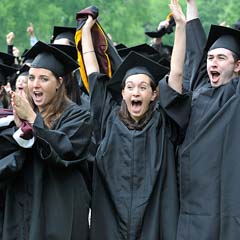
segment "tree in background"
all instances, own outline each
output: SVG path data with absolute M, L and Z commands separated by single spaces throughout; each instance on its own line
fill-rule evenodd
M 29 35 L 26 31 L 29 22 L 33 22 L 36 36 L 39 40 L 49 42 L 51 37 L 54 25 L 65 26 L 76 26 L 76 13 L 80 10 L 89 6 L 94 5 L 99 8 L 100 14 L 99 21 L 106 32 L 111 34 L 113 41 L 118 43 L 122 43 L 128 46 L 135 45 L 151 41 L 144 33 L 144 31 L 153 30 L 157 27 L 160 21 L 164 20 L 169 12 L 168 8 L 169 0 L 110 0 L 112 1 L 100 0 L 91 1 L 83 0 L 44 0 L 40 1 L 34 0 L 11 1 L 7 0 L 0 0 L 0 27 L 1 31 L 0 38 L 0 51 L 7 51 L 6 42 L 6 34 L 10 32 L 14 32 L 16 37 L 14 43 L 18 47 L 22 53 L 26 48 L 30 48 Z M 201 19 L 207 33 L 211 24 L 219 24 L 225 21 L 227 25 L 233 25 L 239 18 L 238 10 L 240 6 L 239 0 L 231 0 L 227 2 L 224 0 L 214 0 L 210 1 L 202 0 L 197 0 Z M 172 42 L 172 35 L 165 37 L 163 41 Z M 185 1 L 180 1 L 185 5 Z

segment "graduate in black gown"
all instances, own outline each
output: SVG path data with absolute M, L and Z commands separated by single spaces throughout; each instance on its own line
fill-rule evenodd
M 240 31 L 225 27 L 212 25 L 207 40 L 200 21 L 195 0 L 187 0 L 187 49 L 186 74 L 183 74 L 190 84 L 190 88 L 193 92 L 192 108 L 191 112 L 190 121 L 187 130 L 185 139 L 179 150 L 180 180 L 180 214 L 177 237 L 177 240 L 186 240 L 190 239 L 199 240 L 235 240 L 239 239 L 240 233 L 240 210 L 239 206 L 240 200 L 239 182 L 240 178 L 239 174 L 240 170 L 239 157 L 240 152 L 239 143 L 240 139 L 239 135 L 240 107 L 240 83 L 239 79 L 240 67 Z
M 92 130 L 89 111 L 67 99 L 64 83 L 64 76 L 78 67 L 75 61 L 63 52 L 49 45 L 39 41 L 28 51 L 27 56 L 34 59 L 29 70 L 28 85 L 28 94 L 16 92 L 11 93 L 15 127 L 0 127 L 0 134 L 0 239 L 5 240 L 15 239 L 24 240 L 45 240 L 49 239 L 68 240 L 78 239 L 87 240 L 89 228 L 88 219 L 90 197 L 88 189 L 88 177 L 87 160 L 89 156 L 88 149 Z
M 93 191 L 90 240 L 116 240 L 120 239 L 143 240 L 149 239 L 154 240 L 174 240 L 176 236 L 176 231 L 179 207 L 176 177 L 175 156 L 175 148 L 181 140 L 180 132 L 187 126 L 190 104 L 190 95 L 182 93 L 182 75 L 185 52 L 185 18 L 178 1 L 172 0 L 170 6 L 174 14 L 177 23 L 175 43 L 172 60 L 172 68 L 167 78 L 168 69 L 142 55 L 132 52 L 126 57 L 111 79 L 100 73 L 96 56 L 92 45 L 91 28 L 95 22 L 90 15 L 82 29 L 82 49 L 84 61 L 89 80 L 91 109 L 96 133 L 96 139 L 99 144 L 95 159 L 93 177 Z M 121 105 L 117 104 L 121 95 L 122 97 Z M 158 98 L 158 87 L 160 93 Z

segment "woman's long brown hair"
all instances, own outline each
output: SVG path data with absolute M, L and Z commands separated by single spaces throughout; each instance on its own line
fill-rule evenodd
M 67 105 L 70 101 L 71 100 L 67 97 L 66 90 L 64 82 L 64 78 L 62 82 L 62 83 L 58 89 L 57 88 L 56 93 L 53 99 L 51 104 L 42 112 L 41 111 L 41 115 L 43 118 L 45 124 L 50 130 L 54 125 L 54 124 L 59 117 L 60 117 Z M 27 93 L 29 101 L 33 108 L 36 113 L 37 111 L 37 107 L 34 103 L 33 100 L 27 90 Z M 58 76 L 56 76 L 53 72 L 53 74 L 56 78 L 57 81 L 60 81 Z

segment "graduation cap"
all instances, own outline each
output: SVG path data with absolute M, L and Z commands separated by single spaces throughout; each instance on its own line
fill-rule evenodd
M 31 62 L 32 64 L 33 58 L 29 58 L 25 56 L 26 54 L 29 50 L 30 49 L 25 49 L 22 54 L 21 56 L 22 62 L 22 64 L 26 64 L 30 66 Z
M 9 66 L 0 64 L 0 85 L 6 85 L 8 80 L 7 77 L 9 77 L 18 71 L 16 70 L 18 69 Z
M 240 19 L 238 19 L 238 20 L 234 25 L 233 23 L 233 28 L 238 29 L 236 30 L 240 30 Z
M 72 57 L 76 62 L 77 58 L 77 51 L 76 47 L 71 45 L 57 44 L 49 44 L 52 46 L 64 52 L 69 56 Z
M 115 47 L 117 50 L 127 48 L 127 46 L 125 44 L 121 43 L 117 44 Z
M 19 70 L 17 70 L 15 75 L 10 81 L 12 88 L 14 88 L 16 83 L 17 78 L 20 76 L 28 76 L 29 72 L 30 66 L 26 64 L 23 64 Z
M 12 55 L 2 52 L 0 52 L 0 64 L 3 64 L 9 66 L 13 65 L 15 57 Z
M 112 94 L 117 100 L 121 100 L 121 93 L 123 81 L 126 79 L 126 75 L 130 76 L 131 75 L 135 74 L 144 73 L 151 76 L 152 80 L 157 84 L 169 71 L 169 68 L 166 67 L 161 65 L 154 61 L 138 53 L 131 51 L 127 56 L 118 68 L 114 73 L 112 77 L 108 83 L 108 87 Z M 128 71 L 132 71 L 131 73 Z
M 75 36 L 76 28 L 74 27 L 57 26 L 56 26 L 54 26 L 52 38 L 51 37 L 50 43 L 52 43 L 56 40 L 62 39 L 63 38 L 67 38 L 69 40 L 70 44 L 74 46 L 75 44 Z
M 95 6 L 90 6 L 88 7 L 83 9 L 79 11 L 76 15 L 76 19 L 83 18 L 88 18 L 88 15 L 90 15 L 94 18 L 92 19 L 96 19 L 98 17 L 99 13 L 99 9 Z
M 173 16 L 171 12 L 167 17 L 166 20 L 170 21 L 169 22 L 169 24 L 167 28 L 163 27 L 162 26 L 159 30 L 153 31 L 146 31 L 145 34 L 150 37 L 153 38 L 160 38 L 166 34 L 169 34 L 173 32 L 173 28 L 176 24 Z
M 163 57 L 157 62 L 160 64 L 170 69 L 170 59 L 165 57 Z
M 3 52 L 0 52 L 0 85 L 6 85 L 7 81 L 7 77 L 10 76 L 17 71 L 17 69 L 11 66 L 14 62 L 14 56 Z
M 50 44 L 47 44 L 41 41 L 39 41 L 26 53 L 26 57 L 33 58 L 34 58 L 33 62 L 32 62 L 30 67 L 37 68 L 42 68 L 50 70 L 58 76 L 63 76 L 69 73 L 78 68 L 79 68 L 79 66 L 75 60 L 64 52 Z
M 210 31 L 208 37 L 207 43 L 205 49 L 207 51 L 212 50 L 218 48 L 224 48 L 229 50 L 233 52 L 239 57 L 240 57 L 240 31 L 232 28 L 216 25 L 211 25 Z
M 23 64 L 20 69 L 16 72 L 16 76 L 18 77 L 19 76 L 24 76 L 28 75 L 28 74 L 30 67 L 29 65 L 25 64 Z
M 88 15 L 90 15 L 94 18 L 92 19 L 97 19 L 97 18 L 99 15 L 99 9 L 95 6 L 89 6 L 89 7 L 82 9 L 76 14 L 77 25 L 77 29 L 81 29 L 85 23 L 88 17 Z
M 124 58 L 132 51 L 136 52 L 147 57 L 153 59 L 151 60 L 158 61 L 160 58 L 160 53 L 155 49 L 149 45 L 145 43 L 143 44 L 137 45 L 132 47 L 124 48 L 118 50 L 119 55 L 123 58 Z

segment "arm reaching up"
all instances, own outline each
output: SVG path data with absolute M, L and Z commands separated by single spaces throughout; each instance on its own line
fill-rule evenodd
M 30 39 L 29 37 L 30 40 L 30 46 L 32 46 L 38 41 L 36 37 L 34 32 L 34 28 L 32 23 L 29 23 L 29 27 L 28 25 L 26 32 L 27 31 L 29 34 Z
M 187 13 L 186 11 L 187 22 L 192 20 L 195 19 L 199 18 L 199 15 L 197 7 L 196 0 L 186 0 L 187 4 Z
M 170 87 L 177 91 L 177 92 L 182 93 L 182 87 L 183 69 L 185 57 L 186 47 L 186 21 L 185 16 L 182 11 L 181 7 L 178 0 L 171 0 L 171 2 L 169 6 L 172 12 L 176 23 L 175 34 L 174 44 L 172 53 L 170 70 L 169 79 L 168 83 Z
M 100 72 L 98 63 L 95 52 L 92 39 L 91 30 L 96 21 L 96 19 L 94 20 L 91 15 L 88 15 L 88 18 L 82 29 L 82 51 L 84 63 L 87 75 L 89 76 L 91 73 L 96 72 Z

